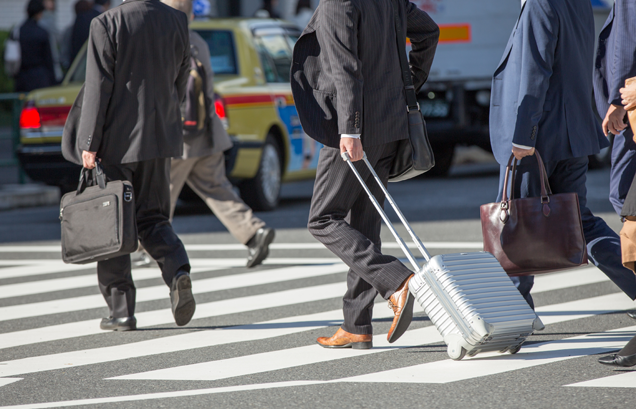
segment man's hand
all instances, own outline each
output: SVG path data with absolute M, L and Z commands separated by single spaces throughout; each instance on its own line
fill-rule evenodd
M 524 149 L 513 146 L 512 151 L 513 154 L 517 160 L 520 160 L 525 157 L 534 155 L 535 153 L 535 149 L 534 147 L 530 149 Z
M 95 152 L 83 151 L 82 156 L 83 163 L 83 167 L 87 169 L 94 169 L 95 167 L 96 157 L 97 153 Z
M 363 159 L 364 154 L 362 145 L 360 139 L 351 138 L 345 137 L 340 138 L 340 146 L 341 154 L 347 152 L 350 157 L 352 162 L 358 161 Z
M 627 127 L 624 121 L 626 114 L 625 108 L 622 106 L 610 105 L 609 109 L 605 118 L 602 124 L 603 131 L 606 137 L 610 132 L 617 135 Z
M 622 103 L 627 111 L 634 109 L 636 109 L 636 81 L 630 85 L 624 88 L 621 88 L 620 90 L 622 98 Z

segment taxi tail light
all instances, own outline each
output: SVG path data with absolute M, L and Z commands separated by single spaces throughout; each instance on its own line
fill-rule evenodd
M 217 115 L 221 120 L 226 130 L 229 128 L 229 121 L 228 121 L 226 105 L 225 101 L 220 95 L 215 93 L 214 97 L 214 101 L 215 109 Z
M 34 129 L 44 127 L 62 127 L 64 126 L 70 110 L 71 106 L 51 107 L 36 107 L 34 101 L 30 101 L 25 104 L 21 114 L 20 123 L 21 128 L 26 129 Z

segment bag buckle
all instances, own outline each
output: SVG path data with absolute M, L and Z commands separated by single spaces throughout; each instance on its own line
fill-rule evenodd
M 133 198 L 133 196 L 132 192 L 126 191 L 128 192 L 124 192 L 124 201 L 127 202 L 131 202 Z
M 541 203 L 544 204 L 548 204 L 550 203 L 550 199 L 549 196 L 542 196 L 541 199 Z
M 410 113 L 412 109 L 407 104 L 407 112 Z M 418 101 L 417 106 L 417 111 L 421 111 L 420 105 Z

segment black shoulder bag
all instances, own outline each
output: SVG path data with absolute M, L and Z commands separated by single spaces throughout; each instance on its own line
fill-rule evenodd
M 435 164 L 433 152 L 429 142 L 425 122 L 418 103 L 409 65 L 406 54 L 406 38 L 402 38 L 402 24 L 396 4 L 396 0 L 392 0 L 392 4 L 395 20 L 396 41 L 405 90 L 409 128 L 409 138 L 401 141 L 389 174 L 389 182 L 397 182 L 407 180 L 424 173 L 433 168 Z

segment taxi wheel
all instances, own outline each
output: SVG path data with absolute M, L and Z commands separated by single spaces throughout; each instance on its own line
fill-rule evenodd
M 254 210 L 261 211 L 269 211 L 275 209 L 278 204 L 280 196 L 282 174 L 281 157 L 281 150 L 274 136 L 270 134 L 267 137 L 264 145 L 259 168 L 257 175 L 252 179 L 246 181 L 241 184 L 240 189 L 242 199 Z

